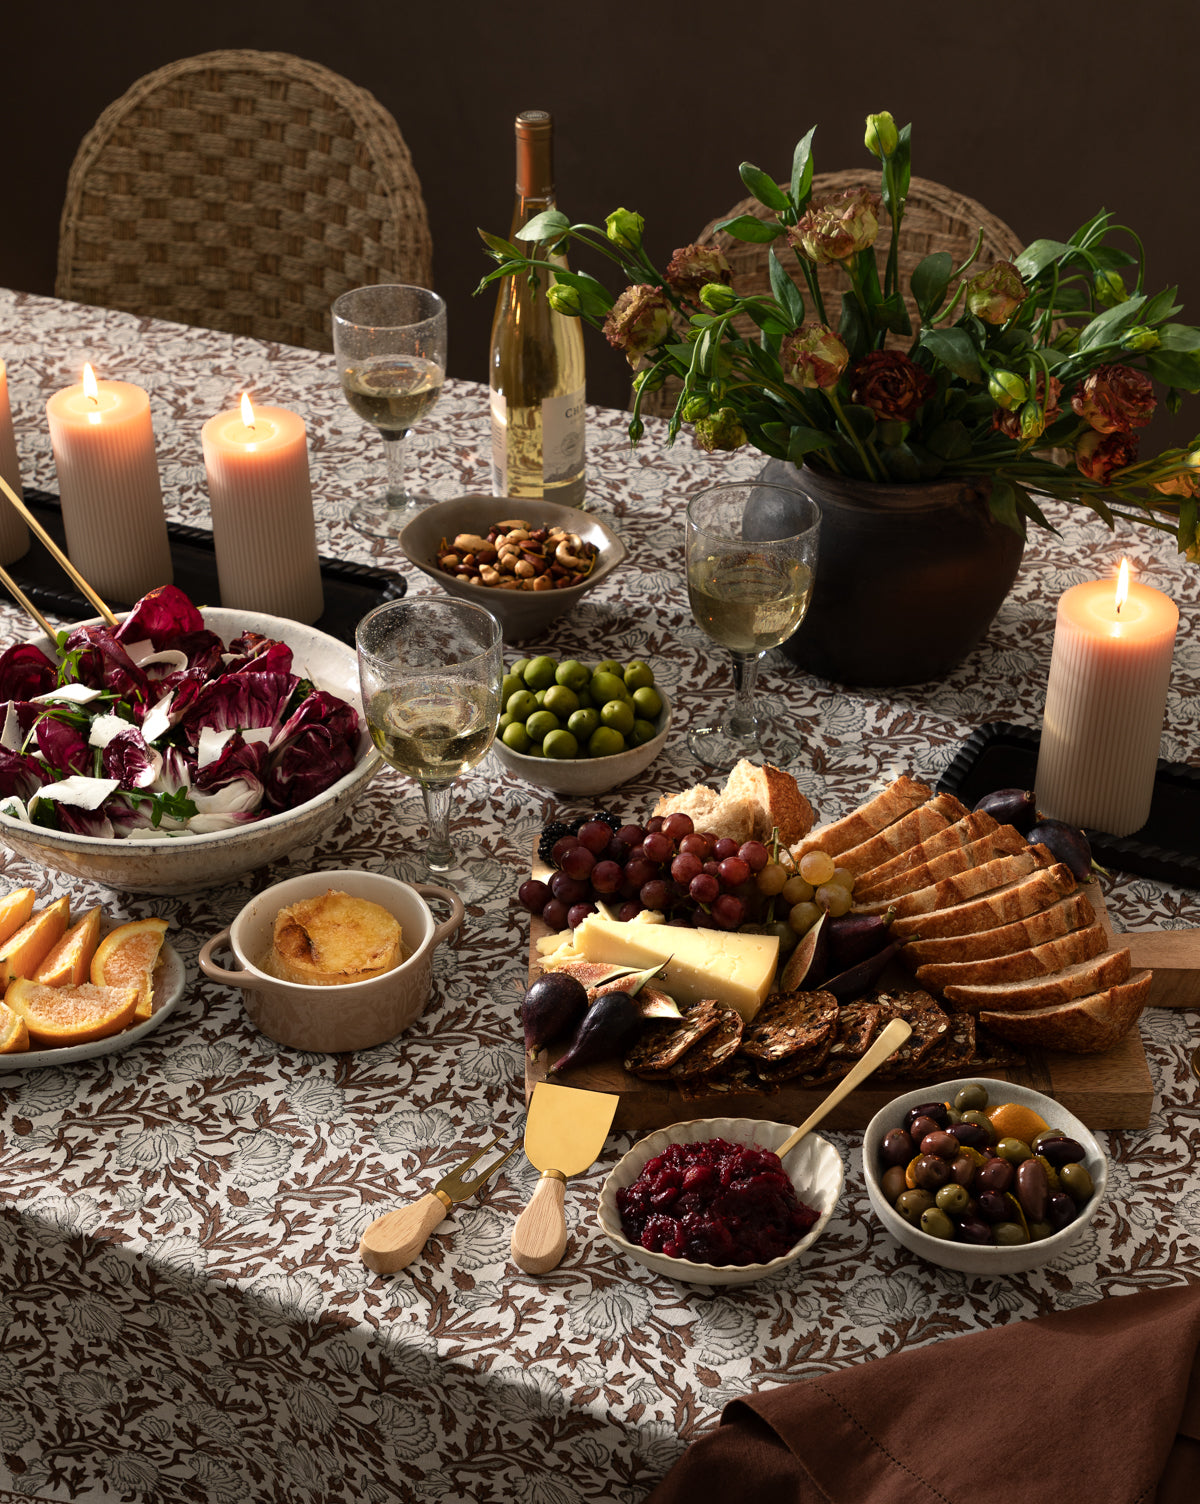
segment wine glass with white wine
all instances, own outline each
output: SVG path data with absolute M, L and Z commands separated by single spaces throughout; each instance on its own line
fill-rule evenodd
M 379 430 L 385 445 L 387 480 L 385 495 L 358 501 L 350 514 L 357 526 L 373 534 L 395 535 L 429 498 L 416 496 L 408 487 L 405 474 L 406 443 L 414 427 L 437 403 L 443 386 L 447 354 L 447 317 L 445 301 L 435 293 L 421 287 L 388 284 L 354 289 L 338 297 L 332 307 L 333 342 L 343 393 L 355 413 Z
M 460 600 L 423 597 L 389 602 L 375 608 L 358 624 L 356 639 L 362 696 L 368 726 L 376 748 L 392 768 L 420 782 L 429 830 L 425 851 L 429 871 L 440 874 L 457 866 L 457 854 L 449 839 L 449 807 L 453 782 L 483 759 L 495 736 L 499 717 L 503 661 L 502 630 L 495 617 L 483 608 Z
M 817 558 L 820 510 L 806 493 L 795 487 L 752 481 L 723 484 L 700 493 L 688 506 L 686 525 L 686 565 L 690 605 L 694 618 L 711 639 L 729 649 L 733 662 L 735 697 L 721 724 L 692 728 L 686 739 L 692 754 L 712 769 L 727 770 L 741 758 L 757 756 L 784 766 L 802 753 L 802 742 L 757 708 L 754 696 L 758 665 L 764 652 L 785 642 L 802 622 L 811 599 Z

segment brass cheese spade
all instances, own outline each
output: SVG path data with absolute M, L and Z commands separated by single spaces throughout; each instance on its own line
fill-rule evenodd
M 527 1158 L 542 1174 L 527 1205 L 514 1226 L 510 1244 L 513 1261 L 528 1274 L 542 1274 L 556 1267 L 562 1258 L 567 1239 L 564 1209 L 565 1180 L 588 1169 L 601 1151 L 615 1115 L 620 1096 L 566 1087 L 542 1081 L 535 1086 L 528 1112 L 524 1145 Z

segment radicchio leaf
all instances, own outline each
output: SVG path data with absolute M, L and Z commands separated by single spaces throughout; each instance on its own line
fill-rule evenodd
M 282 642 L 248 631 L 232 641 L 226 650 L 225 672 L 229 673 L 249 671 L 288 674 L 292 673 L 293 659 L 292 649 Z
M 206 726 L 217 730 L 261 728 L 275 728 L 287 705 L 296 681 L 291 675 L 256 673 L 236 673 L 224 675 L 201 688 L 194 701 L 179 718 L 189 745 L 194 748 L 198 743 L 200 731 Z
M 88 775 L 92 770 L 92 754 L 88 742 L 77 727 L 44 714 L 37 724 L 35 735 L 39 753 L 49 767 L 59 776 L 71 774 Z
M 82 626 L 74 629 L 67 637 L 65 648 L 67 655 L 63 667 L 64 682 L 82 682 L 90 687 L 110 691 L 126 702 L 126 709 L 139 720 L 153 696 L 147 676 L 133 661 L 109 628 L 94 626 Z
M 119 780 L 123 789 L 140 790 L 152 788 L 162 767 L 162 756 L 147 745 L 140 731 L 131 726 L 110 739 L 104 747 L 102 755 L 102 767 L 105 776 Z
M 0 700 L 25 700 L 46 692 L 56 686 L 57 672 L 54 664 L 35 644 L 17 643 L 0 653 Z
M 184 592 L 174 585 L 166 585 L 151 591 L 140 599 L 114 633 L 118 640 L 134 642 L 149 639 L 157 649 L 181 646 L 186 635 L 205 631 L 203 617 Z
M 16 796 L 26 801 L 46 782 L 45 772 L 35 758 L 0 748 L 0 797 Z
M 324 725 L 310 724 L 302 729 L 274 755 L 264 783 L 265 803 L 273 813 L 294 808 L 323 792 L 355 767 L 356 753 L 343 737 L 333 735 Z

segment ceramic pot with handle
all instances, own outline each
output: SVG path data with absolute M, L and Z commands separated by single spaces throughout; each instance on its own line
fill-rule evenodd
M 782 651 L 800 667 L 823 678 L 849 685 L 900 686 L 940 679 L 960 664 L 981 640 L 1016 579 L 1025 539 L 990 515 L 986 477 L 917 484 L 875 484 L 771 460 L 762 473 L 764 481 L 788 478 L 806 491 L 821 508 L 821 548 L 812 601 L 805 619 Z
M 211 980 L 241 989 L 244 1011 L 256 1028 L 280 1044 L 312 1052 L 342 1052 L 369 1048 L 394 1038 L 422 1015 L 431 992 L 433 951 L 463 923 L 464 905 L 453 891 L 436 885 L 411 885 L 385 875 L 362 870 L 317 871 L 276 884 L 256 896 L 239 913 L 231 925 L 209 940 L 200 951 L 199 966 Z M 280 979 L 263 968 L 272 949 L 275 916 L 281 909 L 331 890 L 377 903 L 394 915 L 401 927 L 402 963 L 389 971 L 361 981 L 331 986 L 308 985 Z M 443 900 L 450 908 L 449 918 L 436 922 L 426 899 Z M 214 957 L 224 948 L 233 952 L 237 969 L 225 968 Z

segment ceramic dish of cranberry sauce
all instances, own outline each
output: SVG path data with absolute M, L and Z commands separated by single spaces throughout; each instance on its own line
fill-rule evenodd
M 815 1242 L 835 1209 L 842 1188 L 843 1168 L 840 1156 L 829 1142 L 812 1132 L 780 1163 L 774 1151 L 793 1131 L 789 1125 L 745 1119 L 708 1119 L 672 1125 L 639 1141 L 616 1165 L 602 1189 L 599 1206 L 600 1228 L 616 1247 L 654 1272 L 685 1282 L 708 1285 L 747 1284 L 787 1267 Z
M 1053 1261 L 1083 1234 L 1104 1198 L 1108 1164 L 1093 1134 L 1052 1098 L 1009 1082 L 976 1077 L 920 1088 L 893 1101 L 872 1119 L 863 1138 L 863 1170 L 873 1210 L 897 1241 L 932 1262 L 963 1272 L 993 1274 L 1023 1272 Z

